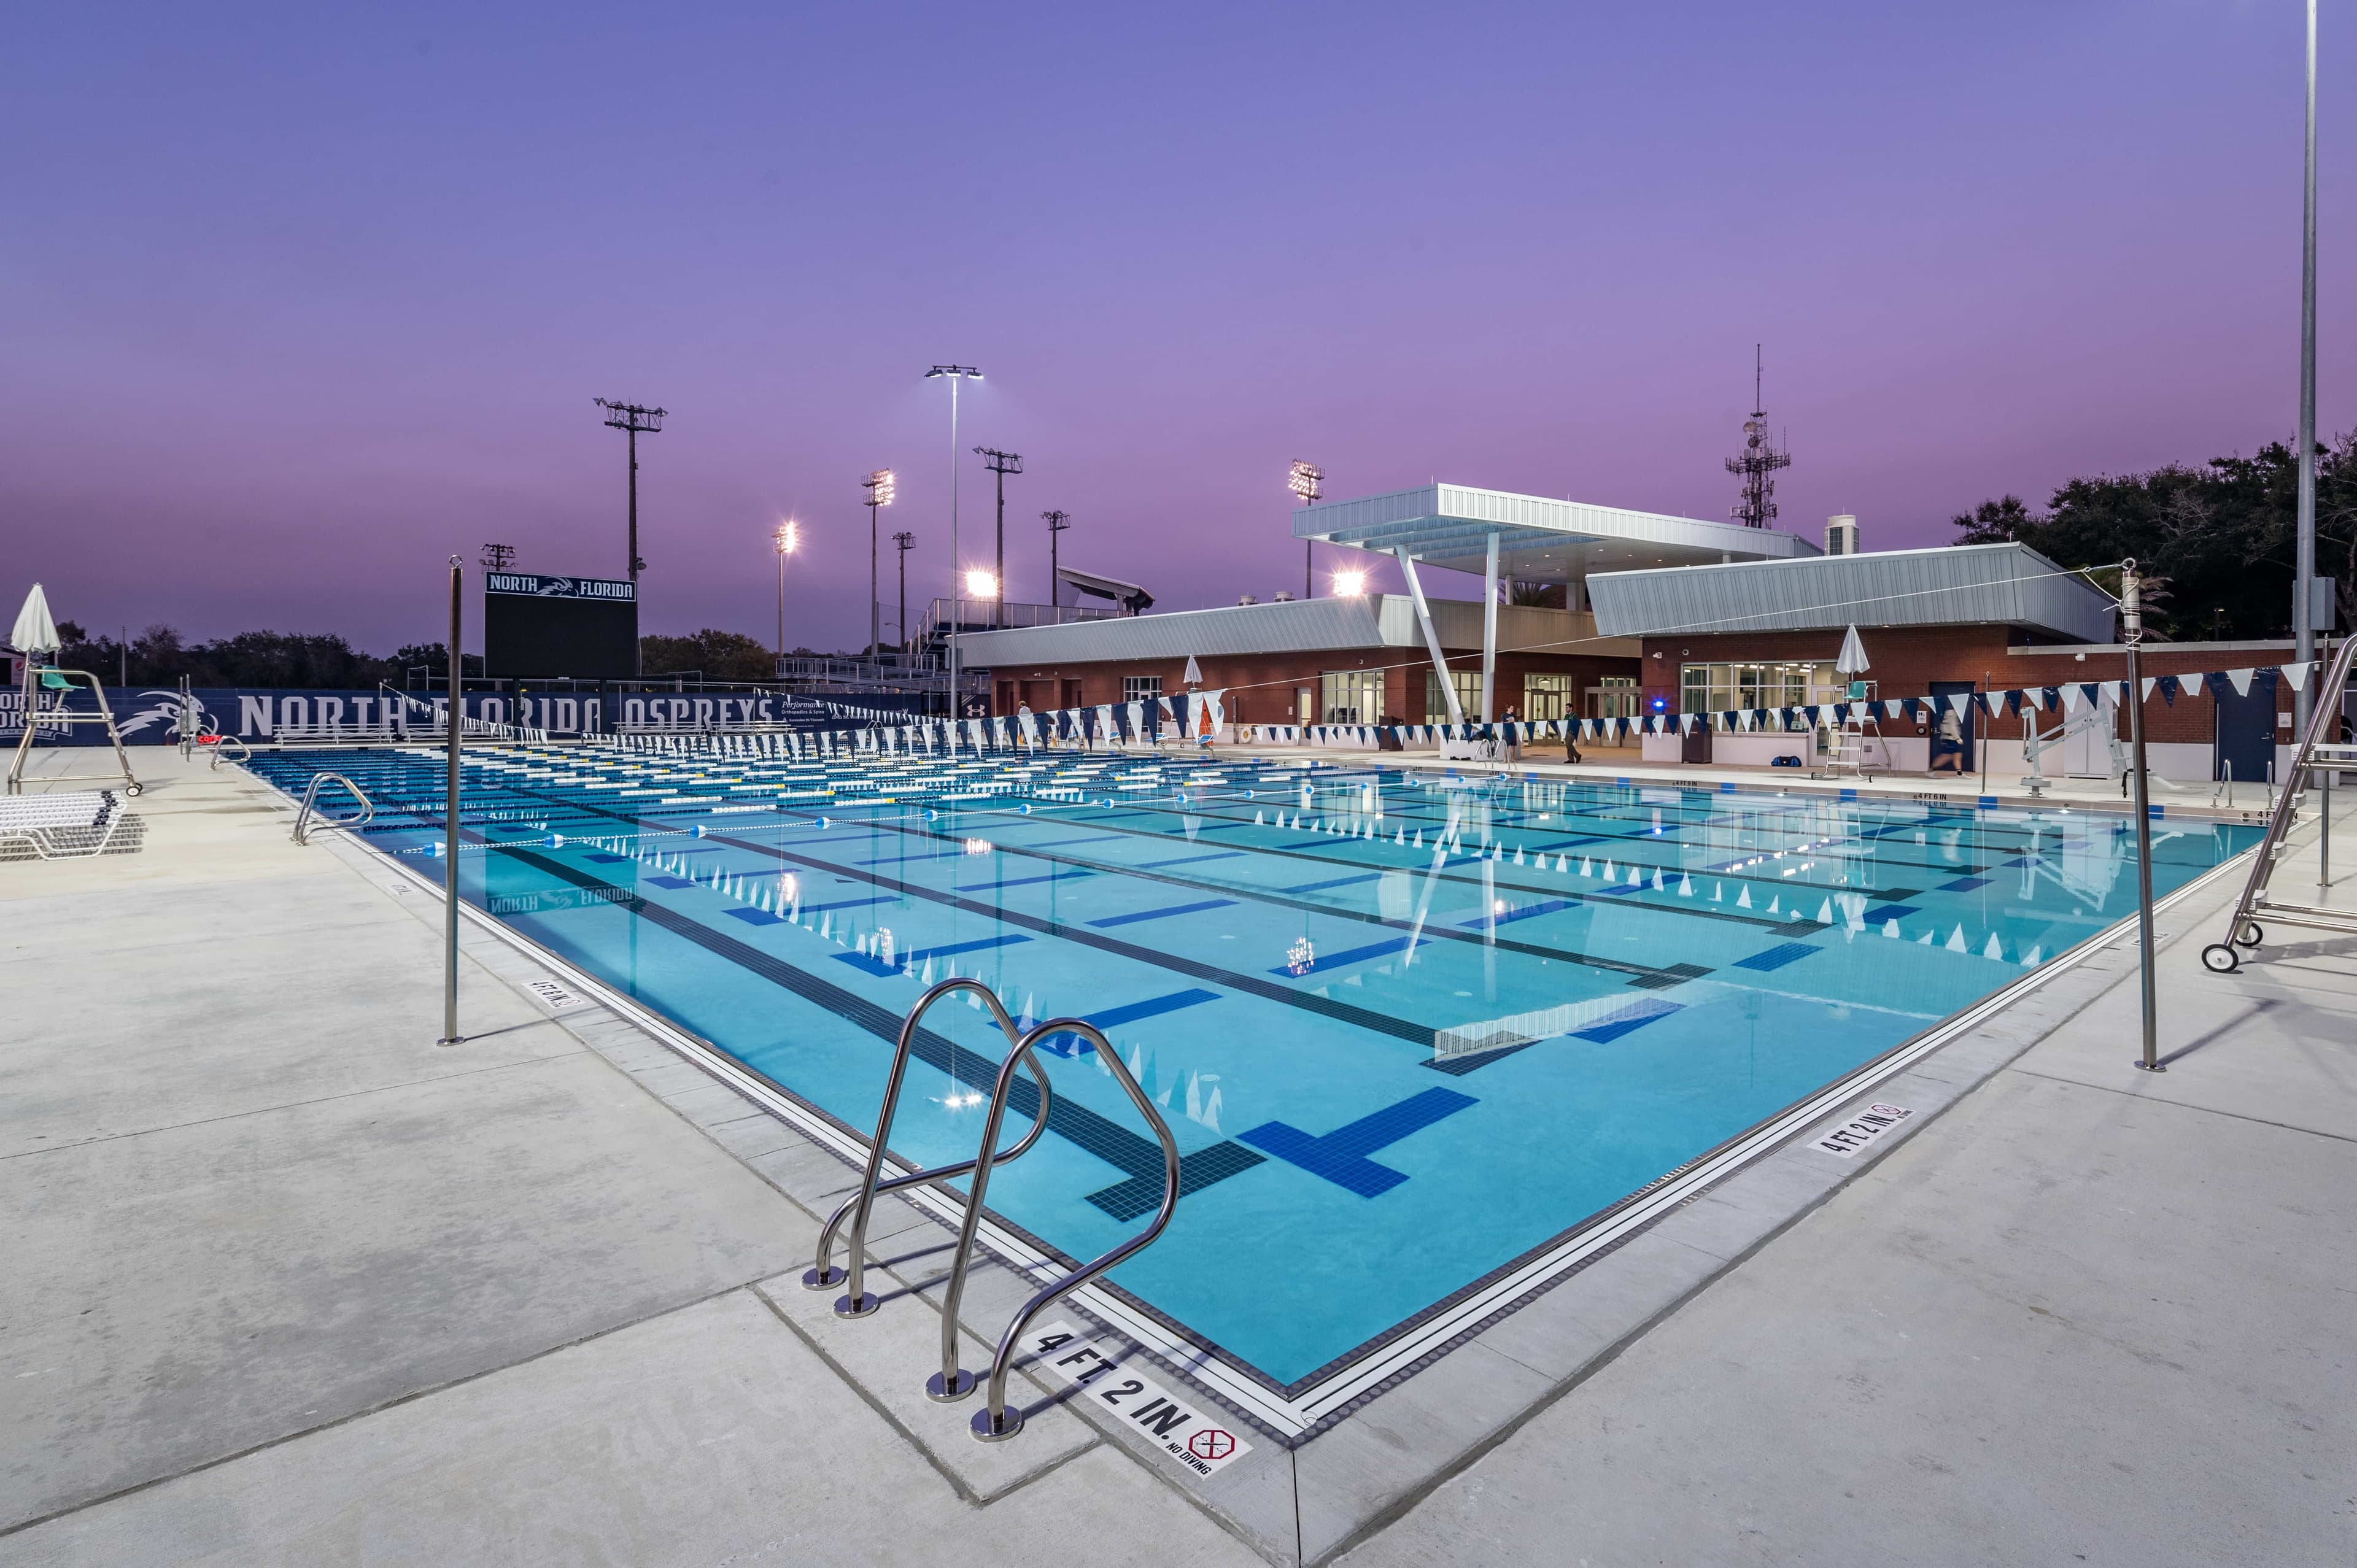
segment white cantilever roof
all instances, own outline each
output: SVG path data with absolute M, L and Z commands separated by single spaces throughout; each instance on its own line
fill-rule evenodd
M 2113 637 L 2115 612 L 2111 598 L 2082 578 L 2018 542 L 1870 553 L 1776 563 L 1758 563 L 1597 575 L 1587 584 L 1598 628 L 1606 635 L 1629 637 L 1862 628 L 1983 624 L 2021 626 L 2082 642 L 2104 643 Z
M 1782 532 L 1436 482 L 1417 489 L 1301 508 L 1293 512 L 1293 535 L 1386 553 L 1399 547 L 1418 562 L 1470 573 L 1483 572 L 1488 538 L 1499 537 L 1501 573 L 1523 580 L 1569 581 L 1599 572 L 1815 556 L 1817 548 Z

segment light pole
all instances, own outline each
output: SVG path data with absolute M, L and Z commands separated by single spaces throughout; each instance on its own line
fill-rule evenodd
M 786 559 L 799 548 L 798 522 L 790 520 L 780 524 L 773 532 L 773 545 L 778 564 L 777 670 L 772 672 L 780 676 L 783 656 L 784 589 Z
M 876 668 L 880 657 L 880 597 L 878 577 L 878 509 L 892 503 L 895 493 L 895 477 L 891 469 L 875 470 L 862 481 L 866 493 L 866 503 L 871 514 L 871 617 L 869 655 L 872 669 Z
M 2298 446 L 2294 628 L 2297 660 L 2306 662 L 2315 658 L 2312 601 L 2315 567 L 2315 466 L 2317 187 L 2316 117 L 2317 0 L 2308 0 L 2306 21 L 2306 90 L 2301 353 Z M 2309 686 L 2303 682 L 2295 694 L 2294 736 L 2305 736 L 2310 710 Z M 2338 704 L 2341 694 L 2332 692 L 2328 698 Z
M 661 432 L 666 409 L 625 403 L 597 398 L 592 402 L 608 411 L 605 425 L 628 433 L 628 483 L 629 503 L 628 575 L 632 585 L 632 606 L 639 604 L 638 583 L 645 564 L 639 554 L 637 483 L 639 467 L 634 451 L 637 434 Z M 633 674 L 642 674 L 642 655 L 634 642 Z
M 916 535 L 911 532 L 902 531 L 894 535 L 899 560 L 899 616 L 897 626 L 902 658 L 906 656 L 907 646 L 906 625 L 906 589 L 907 554 L 913 546 Z
M 958 664 L 956 637 L 962 623 L 962 573 L 958 553 L 958 406 L 960 383 L 966 379 L 983 379 L 978 369 L 969 366 L 934 364 L 926 374 L 926 379 L 947 378 L 951 391 L 950 450 L 951 462 L 952 616 L 945 664 L 949 693 L 949 718 L 960 718 L 957 682 Z M 950 731 L 953 746 L 956 731 L 953 726 Z
M 1004 540 L 1005 506 L 1004 479 L 1009 474 L 1023 473 L 1021 455 L 987 447 L 977 447 L 974 451 L 985 457 L 985 467 L 996 475 L 996 541 L 994 564 L 994 607 L 992 623 L 995 628 L 1004 625 L 1005 585 Z
M 1051 561 L 1051 574 L 1049 605 L 1053 607 L 1060 606 L 1060 584 L 1058 548 L 1058 535 L 1071 526 L 1069 513 L 1059 509 L 1041 512 L 1050 535 Z M 1055 618 L 1056 624 L 1060 624 L 1060 610 Z
M 1316 465 L 1297 459 L 1291 465 L 1287 487 L 1306 506 L 1315 505 L 1321 497 L 1324 471 Z M 1314 541 L 1305 538 L 1305 598 L 1314 597 Z

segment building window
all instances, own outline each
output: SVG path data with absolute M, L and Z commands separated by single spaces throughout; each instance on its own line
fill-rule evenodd
M 1383 682 L 1381 671 L 1325 671 L 1320 677 L 1320 717 L 1317 722 L 1328 724 L 1374 724 L 1381 718 L 1383 704 Z
M 1451 669 L 1450 673 L 1466 722 L 1480 723 L 1481 699 L 1481 679 L 1480 671 Z M 1426 696 L 1425 723 L 1437 725 L 1451 722 L 1437 672 L 1427 670 L 1426 686 Z
M 1830 664 L 1804 663 L 1691 663 L 1682 666 L 1682 712 L 1719 712 L 1734 709 L 1768 709 L 1845 701 L 1848 687 Z
M 1641 696 L 1635 678 L 1603 677 L 1597 687 L 1590 689 L 1592 717 L 1598 719 L 1640 717 Z
M 1553 721 L 1577 717 L 1577 694 L 1574 676 L 1565 673 L 1529 673 L 1524 676 L 1524 705 L 1523 716 L 1534 722 Z
M 1158 676 L 1124 676 L 1123 681 L 1123 703 L 1152 702 L 1162 695 L 1162 678 Z

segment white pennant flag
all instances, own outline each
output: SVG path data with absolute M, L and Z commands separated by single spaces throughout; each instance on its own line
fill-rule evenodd
M 2293 691 L 2304 690 L 2315 667 L 2315 660 L 2281 666 L 2281 676 L 2284 682 Z
M 2255 669 L 2247 668 L 2225 671 L 2224 674 L 2238 696 L 2248 696 L 2255 673 Z

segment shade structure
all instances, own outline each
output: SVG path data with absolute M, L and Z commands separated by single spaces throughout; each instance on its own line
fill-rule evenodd
M 37 582 L 32 587 L 15 623 L 10 641 L 21 652 L 33 653 L 56 651 L 61 646 L 56 625 L 47 602 L 43 585 Z
M 1854 676 L 1867 671 L 1870 665 L 1855 624 L 1847 628 L 1835 664 L 1836 672 Z
M 1188 684 L 1200 684 L 1202 678 L 1199 665 L 1194 656 L 1189 653 L 1182 678 Z

